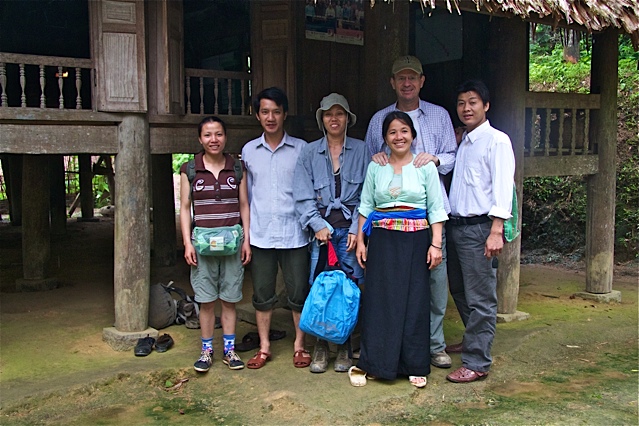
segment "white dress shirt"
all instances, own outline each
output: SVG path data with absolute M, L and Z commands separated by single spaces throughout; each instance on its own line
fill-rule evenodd
M 494 128 L 486 121 L 469 133 L 464 133 L 462 141 L 457 152 L 456 161 L 449 198 L 451 207 L 451 216 L 468 217 L 487 215 L 505 220 L 511 217 L 512 198 L 514 181 L 515 161 L 511 142 L 508 135 Z

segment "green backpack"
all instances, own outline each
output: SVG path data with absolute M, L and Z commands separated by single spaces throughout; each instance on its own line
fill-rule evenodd
M 504 222 L 504 237 L 507 242 L 511 242 L 520 235 L 520 230 L 517 225 L 518 225 L 518 215 L 519 217 L 518 208 L 517 195 L 515 186 L 513 186 L 513 192 L 511 212 L 512 217 Z

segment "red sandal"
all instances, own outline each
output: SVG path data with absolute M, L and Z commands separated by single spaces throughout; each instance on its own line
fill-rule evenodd
M 311 363 L 312 358 L 309 352 L 309 351 L 302 349 L 303 350 L 299 350 L 295 351 L 293 359 L 294 365 L 297 368 L 303 368 L 308 367 Z
M 263 367 L 271 358 L 271 354 L 266 352 L 258 351 L 254 356 L 254 357 L 249 360 L 246 365 L 248 369 L 259 369 Z

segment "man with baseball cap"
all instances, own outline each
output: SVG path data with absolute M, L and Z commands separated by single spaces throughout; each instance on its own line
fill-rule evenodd
M 365 139 L 372 160 L 384 166 L 388 161 L 388 149 L 385 145 L 382 133 L 382 123 L 388 113 L 399 110 L 408 114 L 413 121 L 417 134 L 410 149 L 417 155 L 414 161 L 415 167 L 421 167 L 430 162 L 434 163 L 440 175 L 440 181 L 446 214 L 450 214 L 450 206 L 441 176 L 451 173 L 454 167 L 457 145 L 454 131 L 450 117 L 445 109 L 437 105 L 421 100 L 418 95 L 425 82 L 422 65 L 419 59 L 413 56 L 401 56 L 393 63 L 390 83 L 396 94 L 397 102 L 377 112 L 370 121 Z M 444 232 L 442 244 L 442 262 L 430 272 L 431 299 L 430 338 L 431 365 L 441 368 L 451 368 L 451 359 L 445 351 L 446 346 L 443 331 L 443 320 L 448 298 L 446 255 L 446 240 Z

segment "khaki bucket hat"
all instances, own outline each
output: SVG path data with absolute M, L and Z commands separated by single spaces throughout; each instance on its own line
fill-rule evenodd
M 353 126 L 356 122 L 356 115 L 351 112 L 349 106 L 348 102 L 345 97 L 337 93 L 331 93 L 323 98 L 320 103 L 320 107 L 316 110 L 316 119 L 320 130 L 324 131 L 322 116 L 323 112 L 328 110 L 335 105 L 338 105 L 342 107 L 350 117 L 348 127 Z

